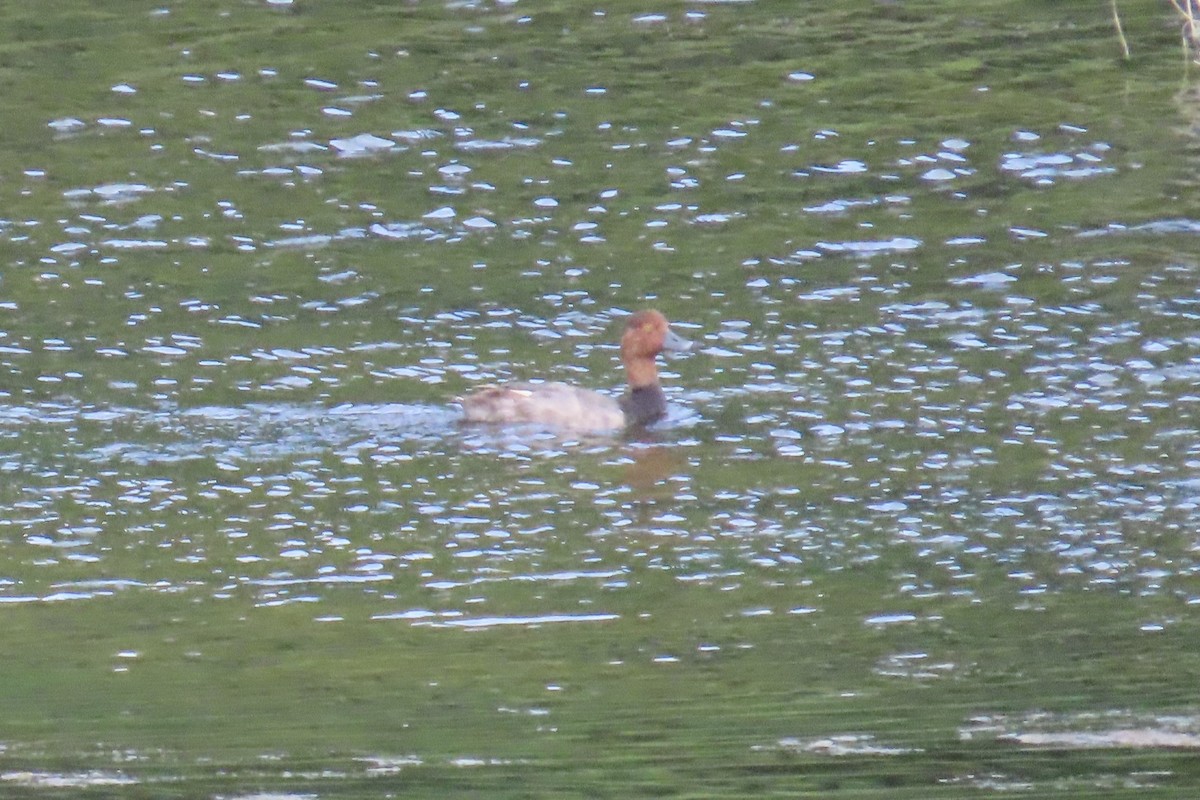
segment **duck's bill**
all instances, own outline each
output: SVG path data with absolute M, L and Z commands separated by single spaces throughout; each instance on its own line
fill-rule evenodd
M 689 351 L 695 347 L 695 343 L 679 335 L 668 329 L 663 342 L 663 349 L 668 351 L 685 352 Z

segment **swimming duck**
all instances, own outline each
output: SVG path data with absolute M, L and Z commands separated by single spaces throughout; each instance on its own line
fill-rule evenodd
M 625 427 L 649 424 L 663 417 L 666 411 L 666 399 L 659 382 L 655 357 L 664 350 L 689 351 L 694 344 L 674 333 L 665 317 L 656 310 L 642 310 L 632 315 L 627 322 L 621 340 L 620 349 L 629 387 L 625 394 L 619 399 L 560 382 L 530 383 L 513 383 L 482 387 L 460 399 L 465 421 L 488 423 L 533 423 L 553 428 L 580 431 L 614 431 Z

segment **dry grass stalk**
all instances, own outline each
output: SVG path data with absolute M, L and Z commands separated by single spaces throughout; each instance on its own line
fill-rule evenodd
M 1117 6 L 1117 0 L 1111 0 L 1112 16 L 1117 35 L 1121 46 L 1124 60 L 1129 60 L 1131 56 L 1131 52 L 1126 38 L 1124 33 Z
M 1182 30 L 1183 44 L 1186 51 L 1192 55 L 1194 60 L 1200 63 L 1200 58 L 1197 54 L 1200 50 L 1200 0 L 1169 0 L 1182 21 Z
M 1181 32 L 1185 55 L 1191 56 L 1194 62 L 1200 64 L 1200 0 L 1169 0 L 1176 12 L 1182 23 Z M 1112 19 L 1122 51 L 1123 57 L 1127 61 L 1131 56 L 1131 51 L 1124 32 L 1118 8 L 1117 0 L 1110 0 Z

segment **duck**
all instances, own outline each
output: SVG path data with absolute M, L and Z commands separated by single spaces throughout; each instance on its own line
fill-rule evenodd
M 688 352 L 694 348 L 694 343 L 675 333 L 662 313 L 654 309 L 645 309 L 632 314 L 627 321 L 620 342 L 620 350 L 628 385 L 627 391 L 619 398 L 562 382 L 519 382 L 484 386 L 458 399 L 462 409 L 464 423 L 535 424 L 551 429 L 585 432 L 614 432 L 625 428 L 647 426 L 666 415 L 666 398 L 659 381 L 656 357 L 664 351 Z

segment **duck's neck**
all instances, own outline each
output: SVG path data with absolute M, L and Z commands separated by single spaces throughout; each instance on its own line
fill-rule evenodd
M 658 387 L 658 373 L 656 363 L 652 357 L 637 357 L 626 360 L 625 367 L 628 384 L 632 392 L 647 387 Z

